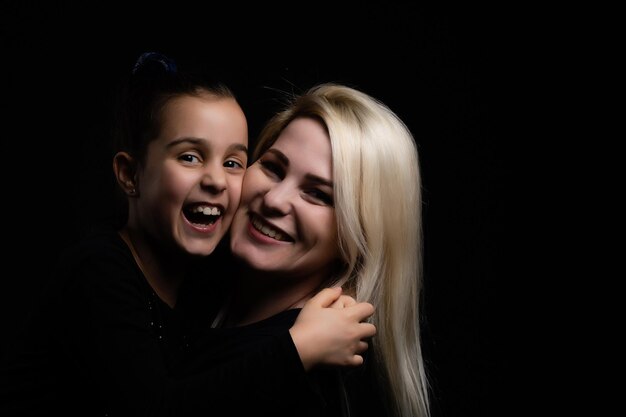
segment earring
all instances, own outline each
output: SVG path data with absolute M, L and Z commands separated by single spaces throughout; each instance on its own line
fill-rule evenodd
M 134 189 L 129 190 L 129 194 L 131 195 L 135 195 L 136 191 L 136 189 L 132 188 Z

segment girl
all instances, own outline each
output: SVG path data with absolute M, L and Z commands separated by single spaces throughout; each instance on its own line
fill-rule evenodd
M 247 122 L 242 110 L 228 87 L 181 74 L 169 58 L 153 53 L 143 54 L 135 66 L 124 107 L 120 109 L 119 146 L 112 163 L 116 179 L 127 200 L 128 212 L 121 230 L 93 234 L 67 252 L 56 269 L 52 285 L 18 356 L 9 363 L 10 372 L 3 376 L 2 415 L 54 414 L 57 410 L 63 415 L 209 415 L 217 409 L 229 408 L 236 414 L 241 402 L 231 404 L 223 393 L 238 391 L 264 409 L 286 389 L 310 390 L 306 370 L 317 364 L 359 364 L 364 346 L 359 342 L 376 330 L 360 322 L 372 314 L 373 307 L 368 303 L 352 304 L 345 309 L 325 308 L 340 300 L 340 289 L 323 291 L 303 309 L 301 319 L 253 351 L 186 378 L 176 375 L 176 367 L 197 327 L 209 325 L 211 298 L 220 292 L 211 290 L 208 280 L 216 286 L 226 270 L 204 270 L 202 274 L 192 274 L 215 249 L 229 227 L 239 202 L 241 186 L 247 163 Z M 262 381 L 264 391 L 253 390 L 251 381 Z

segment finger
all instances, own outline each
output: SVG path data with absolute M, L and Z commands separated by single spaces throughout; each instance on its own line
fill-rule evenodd
M 345 307 L 344 304 L 343 300 L 341 300 L 341 297 L 340 297 L 329 306 L 332 308 L 338 309 L 342 309 Z
M 368 348 L 368 343 L 364 341 L 360 341 L 358 344 L 356 351 L 357 353 L 361 353 L 365 352 Z
M 363 364 L 364 360 L 362 356 L 360 355 L 355 354 L 351 359 L 348 364 L 354 366 L 358 366 Z
M 377 331 L 376 327 L 374 324 L 368 323 L 360 323 L 359 326 L 359 332 L 361 336 L 362 340 L 364 338 L 370 338 L 376 335 Z
M 328 307 L 338 299 L 341 294 L 342 288 L 340 287 L 333 287 L 329 288 L 325 288 L 312 297 L 307 303 L 321 307 Z
M 343 302 L 343 306 L 345 307 L 349 307 L 357 304 L 357 302 L 353 297 L 346 295 L 341 295 L 340 298 Z
M 365 302 L 361 302 L 347 308 L 349 312 L 353 317 L 359 321 L 363 321 L 369 317 L 374 313 L 374 307 L 372 304 Z
M 342 309 L 356 304 L 356 300 L 353 298 L 349 296 L 343 295 L 341 295 L 330 307 L 338 309 Z

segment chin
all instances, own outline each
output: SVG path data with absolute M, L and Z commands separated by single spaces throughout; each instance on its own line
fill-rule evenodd
M 247 250 L 237 251 L 235 244 L 231 248 L 232 254 L 240 261 L 250 268 L 257 271 L 262 271 L 269 272 L 275 270 L 275 265 L 268 261 L 267 257 L 261 256 L 261 254 L 254 255 L 250 253 L 253 250 Z
M 204 257 L 210 255 L 215 249 L 218 243 L 213 241 L 205 242 L 207 241 L 192 245 L 188 245 L 185 247 L 185 251 L 192 256 Z
M 267 264 L 269 263 L 265 260 L 259 261 L 258 262 L 253 260 L 252 262 L 248 261 L 246 261 L 250 268 L 251 268 L 257 271 L 268 272 L 272 272 L 276 271 L 276 266 L 273 264 Z

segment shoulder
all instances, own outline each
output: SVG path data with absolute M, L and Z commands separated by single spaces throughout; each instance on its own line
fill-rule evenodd
M 94 233 L 84 237 L 62 251 L 53 271 L 57 284 L 63 282 L 68 285 L 89 286 L 115 285 L 123 283 L 137 282 L 136 277 L 140 272 L 129 249 L 119 235 L 113 231 Z
M 132 260 L 132 254 L 117 232 L 111 231 L 93 233 L 84 237 L 70 246 L 62 250 L 57 261 L 57 265 L 60 269 L 77 267 L 79 265 L 86 262 L 98 262 L 114 264 L 120 262 L 125 263 Z
M 285 310 L 267 318 L 243 327 L 242 328 L 263 333 L 280 333 L 281 330 L 288 329 L 293 326 L 301 310 L 300 308 L 295 308 L 293 309 Z
M 83 257 L 108 256 L 115 255 L 120 255 L 126 253 L 130 254 L 130 252 L 117 232 L 113 231 L 102 231 L 95 232 L 85 236 L 80 240 L 75 242 L 63 250 L 60 256 L 60 260 L 79 259 Z

